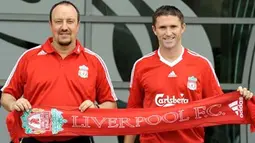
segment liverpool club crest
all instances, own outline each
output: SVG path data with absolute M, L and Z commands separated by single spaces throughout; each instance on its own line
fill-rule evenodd
M 88 67 L 84 65 L 80 66 L 79 67 L 78 75 L 82 78 L 88 78 Z
M 188 76 L 188 80 L 187 85 L 188 89 L 192 90 L 196 90 L 197 88 L 197 78 L 193 76 L 189 77 Z
M 62 117 L 62 112 L 59 111 L 55 109 L 51 109 L 50 111 L 46 111 L 42 109 L 36 108 L 35 108 L 23 113 L 23 115 L 21 117 L 22 124 L 22 128 L 24 128 L 26 134 L 42 134 L 49 131 L 53 134 L 57 134 L 58 132 L 63 131 L 62 125 L 63 127 L 64 123 L 67 123 L 67 120 Z

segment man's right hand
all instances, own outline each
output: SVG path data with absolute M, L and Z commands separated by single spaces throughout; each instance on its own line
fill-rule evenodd
M 10 110 L 12 111 L 16 110 L 17 111 L 27 111 L 32 108 L 31 104 L 30 103 L 27 99 L 23 98 L 21 98 L 13 102 L 10 106 Z

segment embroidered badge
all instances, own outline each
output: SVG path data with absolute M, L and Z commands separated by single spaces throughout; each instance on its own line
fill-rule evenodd
M 84 65 L 80 66 L 79 67 L 78 75 L 82 78 L 88 78 L 88 67 Z
M 188 78 L 187 87 L 191 90 L 196 90 L 197 88 L 197 78 L 193 76 L 189 77 Z
M 56 109 L 51 109 L 51 111 L 46 111 L 42 109 L 37 108 L 33 108 L 33 109 L 23 113 L 24 114 L 20 117 L 22 122 L 22 128 L 24 128 L 26 134 L 42 134 L 48 131 L 49 131 L 53 134 L 57 134 L 59 132 L 65 130 L 62 128 L 65 123 L 67 123 L 67 120 L 63 118 L 62 113 Z

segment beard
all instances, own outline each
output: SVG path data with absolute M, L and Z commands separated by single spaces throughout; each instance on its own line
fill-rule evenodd
M 71 40 L 69 41 L 58 41 L 58 44 L 62 46 L 69 46 L 71 44 Z
M 64 46 L 69 46 L 72 42 L 72 36 L 70 35 L 72 35 L 70 31 L 68 30 L 63 30 L 63 29 L 59 32 L 58 33 L 57 41 L 59 45 Z
M 69 46 L 72 42 L 72 40 L 71 39 L 67 40 L 62 40 L 58 39 L 58 44 L 62 46 Z

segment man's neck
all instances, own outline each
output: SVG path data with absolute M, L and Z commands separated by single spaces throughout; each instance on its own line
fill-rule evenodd
M 57 52 L 62 58 L 63 59 L 69 55 L 75 48 L 76 46 L 75 45 L 77 44 L 73 43 L 69 44 L 71 45 L 65 46 L 59 45 L 59 44 L 53 41 L 52 44 L 52 45 Z
M 182 53 L 182 47 L 183 49 L 182 45 L 179 45 L 179 46 L 168 49 L 166 48 L 159 47 L 159 51 L 161 56 L 166 60 L 170 62 L 172 62 L 176 60 Z

